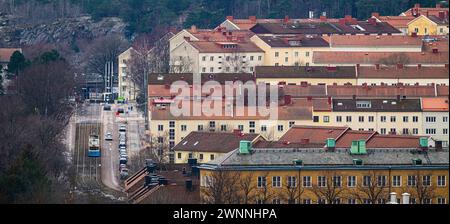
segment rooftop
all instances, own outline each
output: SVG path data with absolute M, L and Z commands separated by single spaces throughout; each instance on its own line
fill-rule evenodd
M 289 36 L 257 36 L 263 41 L 270 46 L 276 48 L 302 47 L 329 47 L 329 45 L 327 41 L 326 41 L 321 37 L 307 37 L 303 35 L 297 35 L 293 36 L 291 35 Z
M 449 8 L 445 8 L 443 7 L 439 4 L 436 5 L 436 7 L 421 7 L 420 4 L 415 4 L 414 7 L 411 8 L 404 12 L 402 13 L 405 14 L 407 16 L 412 16 L 427 15 L 432 15 L 439 16 L 439 12 L 441 12 L 443 11 L 444 13 L 449 11 Z
M 332 36 L 328 36 L 322 37 L 327 41 L 328 41 L 331 47 L 392 47 L 400 47 L 404 48 L 411 47 L 421 48 L 423 44 L 421 38 L 402 35 L 381 35 L 377 36 L 371 35 L 334 35 Z
M 247 30 L 227 30 L 223 27 L 214 29 L 199 29 L 194 26 L 193 25 L 190 29 L 186 29 L 187 33 L 188 32 L 200 41 L 210 41 L 214 42 L 225 41 L 237 40 L 239 39 L 243 41 L 249 41 L 249 38 L 254 35 L 253 33 Z
M 363 64 L 371 64 L 373 65 L 379 63 L 382 59 L 399 55 L 399 53 L 387 52 L 326 52 L 316 51 L 313 55 L 313 63 L 318 64 Z M 406 56 L 409 60 L 408 65 L 426 64 L 429 65 L 441 65 L 449 63 L 449 56 L 448 52 L 444 52 L 432 53 L 431 50 L 427 52 L 402 52 L 401 54 Z
M 308 143 L 319 144 L 324 145 L 327 138 L 337 138 L 346 132 L 350 128 L 346 127 L 337 127 L 329 126 L 331 127 L 315 126 L 305 126 L 295 125 L 288 130 L 280 139 L 279 141 L 289 142 L 294 143 L 303 141 L 303 139 L 308 139 Z
M 416 18 L 417 17 L 409 16 L 376 16 L 377 19 L 382 22 L 386 22 L 393 26 L 397 28 L 407 28 L 409 22 Z
M 386 86 L 373 86 L 369 85 L 363 86 L 349 85 L 345 86 L 341 85 L 326 85 L 328 96 L 335 97 L 354 97 L 352 96 L 361 97 L 373 98 L 378 97 L 395 97 L 398 95 L 410 97 L 424 97 L 428 96 L 431 97 L 435 96 L 435 86 Z
M 423 111 L 449 111 L 449 98 L 447 97 L 439 97 L 437 98 L 422 98 L 422 105 Z
M 236 133 L 214 132 L 192 132 L 173 148 L 174 151 L 202 152 L 207 152 L 226 153 L 231 151 L 238 147 L 241 140 L 246 140 L 251 142 L 255 141 L 259 138 L 259 134 L 244 134 Z
M 358 78 L 380 78 L 378 79 L 386 78 L 391 78 L 399 79 L 397 78 L 412 79 L 449 79 L 449 71 L 448 67 L 420 67 L 422 68 L 415 67 L 403 66 L 403 68 L 399 68 L 396 66 L 382 66 L 378 69 L 374 66 L 361 66 L 358 70 Z
M 223 43 L 208 41 L 189 41 L 189 43 L 201 53 L 226 53 L 247 52 L 255 52 L 264 53 L 264 51 L 254 44 L 255 43 L 249 42 L 233 42 Z M 226 45 L 231 45 L 234 47 L 223 47 Z
M 148 85 L 170 85 L 176 81 L 184 81 L 191 85 L 193 84 L 194 74 L 192 73 L 170 73 L 166 74 L 158 73 L 150 73 L 148 77 Z M 200 79 L 202 84 L 208 81 L 216 81 L 223 85 L 227 81 L 236 81 L 238 80 L 244 82 L 251 81 L 255 81 L 254 77 L 252 73 L 212 73 L 214 74 L 208 73 L 201 73 Z
M 356 78 L 356 70 L 354 66 L 343 66 L 335 67 L 315 66 L 311 67 L 309 66 L 256 66 L 255 70 L 256 78 Z
M 341 111 L 364 112 L 418 112 L 422 111 L 420 99 L 399 99 L 401 100 L 395 99 L 333 99 L 333 111 Z

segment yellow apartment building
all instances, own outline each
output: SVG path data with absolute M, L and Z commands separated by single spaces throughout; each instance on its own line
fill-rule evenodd
M 408 34 L 411 35 L 412 33 L 416 33 L 418 35 L 448 35 L 449 32 L 448 11 L 447 9 L 447 16 L 443 10 L 438 16 L 434 15 L 427 16 L 425 15 L 421 15 L 416 18 L 408 23 Z
M 422 149 L 414 148 L 399 148 L 385 149 L 367 148 L 357 142 L 350 148 L 333 148 L 331 142 L 324 148 L 261 148 L 241 147 L 234 150 L 217 160 L 200 166 L 200 196 L 203 203 L 248 204 L 286 204 L 290 203 L 309 204 L 388 204 L 390 192 L 396 192 L 396 203 L 423 204 L 448 204 L 449 196 L 448 190 L 449 160 L 448 148 L 440 149 L 428 149 L 429 159 L 425 158 L 424 154 L 414 153 Z M 223 192 L 223 194 L 213 194 L 213 192 Z M 390 145 L 387 140 L 384 145 Z
M 294 36 L 290 35 L 280 36 L 261 36 L 255 35 L 249 39 L 265 52 L 263 66 L 308 66 L 312 64 L 313 52 L 318 51 L 329 51 L 329 43 L 322 38 L 315 36 Z

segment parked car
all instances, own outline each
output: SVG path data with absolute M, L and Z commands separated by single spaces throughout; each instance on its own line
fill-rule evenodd
M 120 171 L 120 175 L 121 179 L 124 179 L 128 177 L 129 173 L 127 168 L 125 168 Z
M 119 133 L 126 133 L 126 126 L 124 125 L 120 125 L 119 129 Z
M 110 132 L 108 132 L 105 137 L 105 140 L 108 141 L 112 141 L 113 140 L 112 135 Z
M 128 159 L 124 157 L 120 157 L 119 162 L 119 164 L 127 164 L 127 161 Z
M 107 104 L 105 104 L 103 108 L 105 112 L 106 111 L 111 111 L 111 105 Z
M 124 109 L 122 108 L 118 108 L 117 113 L 121 114 L 125 113 Z

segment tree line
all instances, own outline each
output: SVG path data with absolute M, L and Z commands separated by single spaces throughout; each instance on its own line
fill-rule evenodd
M 72 113 L 72 106 L 69 99 L 73 94 L 75 84 L 74 75 L 68 62 L 55 50 L 41 52 L 37 57 L 27 58 L 19 52 L 14 53 L 8 68 L 9 78 L 14 88 L 8 90 L 7 95 L 0 95 L 0 103 L 3 107 L 0 111 L 0 173 L 0 203 L 64 203 L 69 189 L 69 168 L 64 141 L 66 128 Z

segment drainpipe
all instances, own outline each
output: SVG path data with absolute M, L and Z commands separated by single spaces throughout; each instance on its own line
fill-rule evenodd
M 389 183 L 388 184 L 389 192 L 391 192 L 391 168 L 393 167 L 389 166 L 389 170 L 388 174 L 389 172 L 388 179 Z
M 301 184 L 300 186 L 301 181 L 300 183 L 301 177 L 301 166 L 299 166 L 298 177 L 298 188 L 297 188 L 299 196 L 298 194 L 298 203 L 300 204 L 301 197 L 300 194 L 300 190 Z M 294 203 L 295 205 L 295 202 Z

